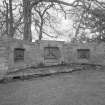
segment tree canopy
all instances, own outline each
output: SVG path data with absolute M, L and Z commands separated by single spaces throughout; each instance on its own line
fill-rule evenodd
M 28 41 L 32 41 L 32 35 L 31 28 L 33 23 L 34 25 L 36 30 L 39 35 L 39 39 L 40 41 L 43 37 L 43 35 L 46 35 L 50 37 L 56 37 L 58 36 L 54 36 L 47 31 L 49 30 L 46 30 L 48 27 L 52 29 L 56 34 L 57 35 L 62 34 L 56 29 L 56 25 L 54 24 L 59 24 L 58 17 L 57 15 L 52 15 L 53 12 L 50 11 L 55 11 L 55 14 L 57 14 L 61 13 L 65 18 L 72 19 L 73 23 L 73 27 L 75 30 L 75 38 L 85 40 L 89 39 L 87 35 L 88 34 L 93 35 L 95 39 L 102 40 L 104 40 L 105 38 L 104 33 L 105 35 L 105 1 L 103 0 L 74 0 L 70 2 L 69 1 L 67 2 L 64 0 L 21 0 L 17 1 L 13 0 L 2 0 L 0 4 L 1 5 L 0 10 L 0 30 L 1 36 L 5 35 L 6 34 L 10 37 L 18 37 L 23 38 L 23 39 Z

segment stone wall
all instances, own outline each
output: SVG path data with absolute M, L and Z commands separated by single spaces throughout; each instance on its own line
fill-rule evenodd
M 12 40 L 11 40 L 8 45 L 9 45 L 9 59 L 8 57 L 9 61 L 8 59 L 9 68 L 9 72 L 11 72 L 15 70 L 29 66 L 36 66 L 34 67 L 45 65 L 56 65 L 61 63 L 63 58 L 63 51 L 62 53 L 63 49 L 62 51 L 63 42 L 51 41 L 43 41 L 37 42 L 39 41 L 33 42 L 31 43 L 19 40 L 14 40 L 16 39 Z M 55 60 L 56 59 L 49 59 L 45 60 L 45 55 L 44 48 L 46 47 L 58 47 L 60 51 L 59 56 L 60 54 L 60 58 Z M 14 60 L 14 49 L 16 49 L 17 48 L 24 49 L 24 60 L 17 62 Z
M 7 73 L 8 69 L 8 45 L 7 40 L 1 39 L 0 40 L 0 78 L 1 80 L 6 73 Z
M 35 66 L 40 62 L 41 58 L 40 53 L 40 49 L 38 44 L 34 43 L 25 42 L 20 40 L 13 40 L 9 42 L 9 63 L 8 61 L 9 65 L 9 72 L 22 68 L 33 65 Z M 16 61 L 14 59 L 15 54 L 14 51 L 15 49 L 19 49 L 17 48 L 24 49 L 24 60 Z
M 64 50 L 63 48 L 64 52 L 64 61 L 67 63 L 81 63 L 96 64 L 100 64 L 105 65 L 105 43 L 99 43 L 101 44 L 97 43 L 84 43 L 86 44 L 79 43 L 71 44 L 69 43 L 64 45 Z M 90 51 L 89 58 L 87 59 L 83 58 L 85 59 L 82 59 L 78 58 L 78 49 L 89 49 Z
M 49 65 L 56 64 L 54 65 L 58 64 L 62 64 L 60 63 L 64 60 L 63 55 L 63 48 L 64 42 L 62 41 L 50 41 L 46 40 L 45 42 L 44 40 L 40 42 L 40 43 L 41 57 L 44 64 L 45 65 Z M 45 59 L 45 55 L 44 48 L 47 48 L 45 47 L 50 48 L 59 48 L 59 55 L 56 55 L 56 52 L 55 55 L 60 57 L 57 58 L 59 59 Z
M 57 65 L 63 63 L 69 64 L 72 63 L 81 63 L 96 64 L 100 64 L 105 65 L 105 43 L 87 43 L 83 44 L 79 43 L 66 43 L 62 41 L 53 41 L 43 40 L 39 42 L 37 41 L 32 43 L 20 40 L 12 39 L 7 40 L 1 39 L 0 42 L 0 77 L 8 72 L 16 71 L 17 70 L 30 66 L 39 67 L 37 66 L 52 65 Z M 89 57 L 87 58 L 82 58 L 82 59 L 78 57 L 78 49 L 83 49 L 81 50 L 89 49 Z M 16 56 L 15 52 L 16 54 L 15 50 L 17 51 L 17 49 L 23 52 L 21 52 L 21 53 L 20 55 L 18 54 L 19 57 L 21 57 L 21 59 L 16 58 L 17 54 Z M 47 54 L 45 48 L 47 48 L 48 49 Z M 23 59 L 21 55 L 22 54 L 23 54 Z

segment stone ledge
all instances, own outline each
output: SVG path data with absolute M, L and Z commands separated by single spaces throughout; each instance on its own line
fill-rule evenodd
M 3 83 L 3 81 L 8 81 L 6 82 L 18 79 L 22 80 L 29 79 L 34 77 L 35 78 L 46 76 L 54 75 L 62 73 L 70 73 L 83 70 L 88 70 L 89 68 L 88 66 L 87 68 L 87 66 L 83 64 L 81 65 L 77 65 L 77 66 L 75 64 L 70 65 L 62 66 L 55 66 L 40 68 L 33 68 L 35 69 L 30 68 L 29 70 L 29 67 L 27 71 L 25 68 L 23 72 L 19 70 L 18 74 L 17 71 L 13 73 L 10 73 L 4 76 L 6 77 L 2 78 L 4 79 L 0 81 L 0 83 Z M 103 65 L 102 67 L 98 65 L 94 65 L 96 69 L 94 70 L 104 70 L 102 69 Z M 90 70 L 92 69 L 90 65 L 90 69 L 91 68 Z M 74 68 L 73 66 L 74 65 Z

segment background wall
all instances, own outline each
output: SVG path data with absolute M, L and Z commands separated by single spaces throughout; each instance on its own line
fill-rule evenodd
M 12 71 L 16 70 L 20 68 L 24 68 L 23 67 L 34 65 L 32 66 L 48 65 L 53 65 L 61 63 L 62 60 L 63 62 L 63 53 L 62 51 L 64 42 L 51 41 L 47 41 L 33 42 L 31 43 L 19 40 L 10 40 L 8 46 L 9 44 L 9 55 L 8 59 L 9 58 L 8 62 L 9 66 L 9 72 Z M 60 54 L 60 58 L 56 61 L 54 59 L 50 59 L 46 60 L 44 58 L 45 54 L 44 56 L 44 48 L 46 47 L 58 47 L 60 51 L 59 56 Z M 16 62 L 14 60 L 14 50 L 15 48 L 19 48 L 24 49 L 24 61 Z
M 86 44 L 78 43 L 65 43 L 62 41 L 53 41 L 43 40 L 39 42 L 38 41 L 34 42 L 31 43 L 19 40 L 18 40 L 12 39 L 14 40 L 8 41 L 8 58 L 8 62 L 9 72 L 12 71 L 19 69 L 24 67 L 34 65 L 32 66 L 49 65 L 55 65 L 63 63 L 68 63 L 66 64 L 75 63 L 83 63 L 96 64 L 100 64 L 105 65 L 105 43 L 99 43 L 101 44 L 95 43 L 84 43 Z M 46 47 L 58 47 L 60 51 L 59 55 L 59 59 L 55 60 L 56 59 L 45 59 L 45 55 L 44 48 Z M 24 61 L 16 62 L 14 60 L 14 49 L 16 48 L 20 48 L 24 49 Z M 89 49 L 90 51 L 90 55 L 88 59 L 84 59 L 78 58 L 78 49 Z
M 82 63 L 97 64 L 105 64 L 105 43 L 99 43 L 101 44 L 95 43 L 84 43 L 86 44 L 78 43 L 73 44 L 67 43 L 69 44 L 65 44 L 64 47 L 64 59 L 66 63 Z M 77 50 L 80 49 L 89 49 L 90 51 L 90 57 L 87 59 L 82 59 L 78 58 L 78 54 Z

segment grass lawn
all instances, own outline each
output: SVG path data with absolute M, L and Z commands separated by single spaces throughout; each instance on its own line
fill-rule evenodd
M 30 80 L 18 81 L 2 84 L 0 84 L 0 105 L 105 105 L 105 71 L 85 70 L 87 71 L 78 71 L 66 74 L 55 75 L 46 77 L 38 78 L 37 78 Z

